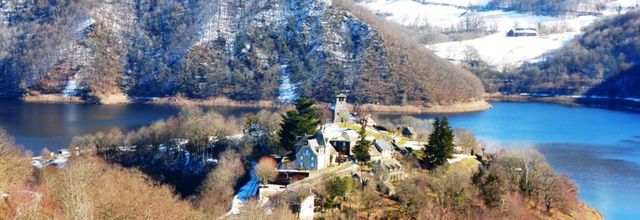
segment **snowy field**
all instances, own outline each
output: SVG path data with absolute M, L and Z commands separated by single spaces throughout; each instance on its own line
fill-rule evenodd
M 432 45 L 427 47 L 433 50 L 439 56 L 450 60 L 456 63 L 465 60 L 470 48 L 474 48 L 479 54 L 481 59 L 489 64 L 494 66 L 498 69 L 505 67 L 521 64 L 525 62 L 534 62 L 550 51 L 557 49 L 561 47 L 575 37 L 580 32 L 568 32 L 570 33 L 556 34 L 539 37 L 507 37 L 502 33 L 495 34 L 484 37 L 471 40 L 456 42 L 450 42 Z
M 492 0 L 426 0 L 423 2 L 427 2 L 439 4 L 446 4 L 460 6 L 470 6 L 475 5 L 473 6 L 480 5 L 485 5 L 491 1 Z
M 470 16 L 484 20 L 486 29 L 497 32 L 488 36 L 464 41 L 440 43 L 426 46 L 440 56 L 457 63 L 465 58 L 469 48 L 475 49 L 483 60 L 499 69 L 506 66 L 515 66 L 527 62 L 535 62 L 544 55 L 561 47 L 581 33 L 581 29 L 602 18 L 597 16 L 584 16 L 560 17 L 529 15 L 498 10 L 491 11 L 473 12 L 460 7 L 455 7 L 450 5 L 463 6 L 488 4 L 489 0 L 423 0 L 421 1 L 435 4 L 424 4 L 414 0 L 366 0 L 358 3 L 377 14 L 385 17 L 389 20 L 407 26 L 421 26 L 428 25 L 437 29 L 446 29 L 457 26 Z M 531 37 L 506 37 L 506 33 L 515 27 L 536 28 L 542 26 L 549 27 L 564 27 L 565 32 Z M 618 6 L 623 8 L 622 12 L 630 10 L 640 4 L 640 0 L 620 0 L 607 3 L 608 9 L 601 12 L 605 15 L 616 14 Z M 436 5 L 443 3 L 449 5 Z

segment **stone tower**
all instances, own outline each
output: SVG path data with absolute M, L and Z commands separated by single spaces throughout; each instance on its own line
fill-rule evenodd
M 344 94 L 339 94 L 336 96 L 336 100 L 334 112 L 334 124 L 341 123 L 346 123 L 350 122 L 350 118 L 351 118 L 346 100 L 347 96 Z

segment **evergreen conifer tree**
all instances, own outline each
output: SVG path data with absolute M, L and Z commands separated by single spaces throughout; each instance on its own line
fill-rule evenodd
M 424 149 L 425 157 L 423 160 L 424 164 L 427 168 L 432 169 L 438 166 L 445 164 L 449 158 L 452 158 L 454 150 L 454 146 L 453 139 L 454 137 L 453 132 L 449 125 L 446 117 L 438 118 L 434 121 L 433 126 L 434 130 L 429 137 L 429 142 Z
M 370 158 L 369 150 L 371 146 L 371 142 L 365 139 L 366 135 L 366 127 L 367 119 L 363 120 L 361 130 L 359 131 L 360 139 L 356 144 L 354 148 L 355 159 L 359 162 L 367 162 L 371 159 Z
M 314 105 L 315 105 L 315 101 L 308 99 L 301 98 L 296 101 L 296 108 L 288 111 L 283 115 L 283 119 L 279 133 L 280 143 L 283 148 L 289 150 L 294 150 L 296 142 L 297 142 L 299 137 L 316 133 L 317 127 L 319 123 Z

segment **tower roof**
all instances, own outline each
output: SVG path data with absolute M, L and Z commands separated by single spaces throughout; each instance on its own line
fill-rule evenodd
M 340 98 L 340 97 L 344 98 L 348 97 L 344 94 L 342 93 L 338 94 L 336 97 Z

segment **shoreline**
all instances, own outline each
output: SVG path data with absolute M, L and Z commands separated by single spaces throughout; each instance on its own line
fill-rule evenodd
M 467 102 L 447 105 L 429 104 L 425 106 L 413 105 L 408 105 L 400 106 L 396 105 L 362 104 L 359 107 L 371 112 L 390 114 L 450 114 L 476 112 L 488 110 L 492 108 L 491 102 L 528 102 L 551 103 L 577 107 L 581 106 L 617 110 L 636 112 L 640 112 L 640 101 L 629 98 L 625 99 L 619 98 L 571 96 L 553 96 L 519 95 L 486 94 L 482 100 L 474 100 Z M 130 97 L 124 94 L 117 94 L 104 97 L 101 99 L 93 99 L 87 100 L 80 97 L 73 97 L 54 94 L 42 94 L 38 95 L 27 95 L 20 97 L 16 97 L 19 101 L 27 103 L 61 103 L 115 105 L 122 104 L 146 104 L 180 106 L 187 106 L 191 105 L 215 107 L 250 108 L 279 109 L 284 108 L 290 108 L 293 104 L 281 104 L 271 100 L 249 101 L 242 101 L 232 100 L 225 97 L 217 97 L 205 99 L 191 99 L 178 96 L 170 97 Z M 326 106 L 329 103 L 318 103 Z
M 551 103 L 559 104 L 576 107 L 589 107 L 628 111 L 636 112 L 640 112 L 640 101 L 636 101 L 632 99 L 602 97 L 570 96 L 547 96 L 525 95 L 512 95 L 488 94 L 483 98 L 489 102 L 528 102 Z
M 404 105 L 404 106 L 383 105 L 371 104 L 364 104 L 359 107 L 372 112 L 378 113 L 395 114 L 440 114 L 451 113 L 449 114 L 461 113 L 478 112 L 488 110 L 492 108 L 492 105 L 488 102 L 484 100 L 476 100 L 468 102 L 451 104 L 449 105 L 441 105 L 431 104 L 427 106 Z
M 273 109 L 288 108 L 294 106 L 290 104 L 283 104 L 277 103 L 271 100 L 251 101 L 237 101 L 222 97 L 211 98 L 198 100 L 194 99 L 190 99 L 178 96 L 170 97 L 130 97 L 120 94 L 115 95 L 99 100 L 84 100 L 79 97 L 70 97 L 54 94 L 45 94 L 41 95 L 31 95 L 20 97 L 19 100 L 26 103 L 62 103 L 114 105 L 119 104 L 131 104 L 135 103 L 159 105 L 186 106 L 194 105 L 198 106 L 221 107 L 248 108 L 258 108 Z M 372 104 L 363 104 L 359 106 L 372 112 L 380 113 L 399 114 L 432 114 L 455 113 L 477 112 L 487 110 L 492 108 L 491 104 L 484 100 L 474 100 L 467 102 L 448 105 L 427 104 L 427 106 L 409 105 L 400 106 Z M 318 103 L 325 105 L 327 103 Z

